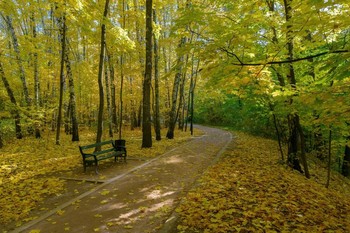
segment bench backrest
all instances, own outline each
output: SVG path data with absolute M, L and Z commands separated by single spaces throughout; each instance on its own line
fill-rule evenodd
M 80 149 L 83 150 L 93 148 L 100 146 L 102 146 L 108 144 L 112 145 L 113 141 L 114 140 L 107 140 L 109 141 L 104 141 L 99 143 L 91 144 L 83 146 L 79 146 Z
M 119 140 L 115 140 L 113 143 L 113 145 L 116 151 L 122 151 L 126 153 L 126 149 L 125 144 L 126 144 L 126 140 L 120 139 Z

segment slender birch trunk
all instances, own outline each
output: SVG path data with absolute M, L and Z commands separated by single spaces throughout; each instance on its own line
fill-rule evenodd
M 169 126 L 166 137 L 169 139 L 173 139 L 174 137 L 174 132 L 178 114 L 177 109 L 177 103 L 179 88 L 182 76 L 182 72 L 184 59 L 184 55 L 178 54 L 178 57 L 176 67 L 176 74 L 174 79 L 174 83 L 172 93 L 171 109 L 169 115 L 170 113 L 169 122 Z M 187 38 L 183 37 L 180 42 L 179 47 L 180 49 L 185 43 L 186 39 Z
M 109 0 L 106 0 L 105 3 L 104 11 L 102 20 L 101 25 L 101 32 L 100 49 L 99 64 L 98 77 L 99 97 L 99 104 L 98 119 L 97 126 L 96 143 L 102 142 L 101 141 L 102 137 L 103 125 L 103 121 L 104 101 L 103 78 L 103 71 L 104 65 L 103 67 L 104 62 L 106 38 L 106 25 L 104 21 L 107 19 L 109 4 Z M 100 147 L 96 147 L 97 151 L 101 149 Z
M 108 117 L 109 135 L 110 138 L 113 138 L 113 134 L 112 119 L 111 102 L 110 85 L 110 78 L 108 73 L 108 69 L 107 62 L 105 62 L 105 67 L 104 71 L 105 75 L 105 79 L 106 97 L 107 107 Z M 108 59 L 108 56 L 105 57 Z
M 110 76 L 110 80 L 111 98 L 111 119 L 112 129 L 115 133 L 116 132 L 118 131 L 117 122 L 117 114 L 116 95 L 115 76 L 115 72 L 113 62 L 113 56 L 108 52 L 108 48 L 107 50 L 108 64 Z

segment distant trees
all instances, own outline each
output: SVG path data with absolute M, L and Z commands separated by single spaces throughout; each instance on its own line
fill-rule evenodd
M 174 43 L 182 40 L 184 35 L 177 34 L 178 29 L 174 28 L 175 20 L 184 13 L 184 7 L 188 2 L 179 1 L 147 2 L 148 9 L 154 10 L 153 25 L 148 21 L 150 14 L 138 1 L 119 0 L 115 2 L 103 1 L 86 1 L 82 3 L 75 1 L 50 3 L 46 1 L 29 1 L 27 5 L 13 0 L 1 5 L 0 31 L 3 36 L 0 40 L 2 49 L 1 54 L 2 69 L 4 73 L 0 89 L 12 91 L 12 97 L 7 96 L 4 111 L 11 112 L 12 116 L 5 121 L 15 120 L 16 137 L 21 138 L 28 133 L 40 137 L 43 130 L 51 129 L 56 132 L 56 143 L 60 145 L 61 129 L 63 124 L 66 133 L 72 134 L 72 141 L 79 141 L 79 124 L 97 128 L 96 141 L 103 136 L 103 124 L 109 124 L 109 135 L 113 137 L 113 131 L 119 131 L 119 138 L 122 138 L 122 127 L 128 125 L 132 128 L 142 126 L 148 138 L 143 147 L 149 147 L 152 136 L 150 129 L 154 123 L 156 139 L 161 140 L 160 129 L 167 126 L 175 127 L 177 117 L 173 114 L 169 116 L 171 95 L 170 91 L 173 87 L 173 77 L 180 78 L 181 82 L 185 81 L 189 75 L 180 74 L 175 66 L 177 59 L 174 55 L 177 48 Z M 177 100 L 174 106 L 176 116 L 181 109 L 181 123 L 185 115 L 183 109 L 187 110 L 187 91 L 183 89 L 181 94 L 181 102 Z M 154 25 L 151 38 L 145 26 L 147 21 L 148 28 Z M 178 57 L 184 57 L 186 53 L 181 48 L 178 52 Z M 179 83 L 174 89 L 181 87 L 185 89 L 186 83 Z M 109 16 L 105 15 L 106 4 L 110 7 Z M 108 111 L 102 111 L 106 104 Z M 190 67 L 182 67 L 184 72 Z M 13 131 L 7 131 L 8 135 Z M 103 14 L 103 19 L 99 20 Z M 154 84 L 152 78 L 154 74 Z

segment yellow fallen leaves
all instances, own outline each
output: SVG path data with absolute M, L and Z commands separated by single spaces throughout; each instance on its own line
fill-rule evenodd
M 326 189 L 323 184 L 319 184 L 313 180 L 308 180 L 298 173 L 277 163 L 279 157 L 276 142 L 271 140 L 255 137 L 240 133 L 236 133 L 237 137 L 234 144 L 230 146 L 223 159 L 207 171 L 200 181 L 198 186 L 188 194 L 177 210 L 181 218 L 181 222 L 177 229 L 181 232 L 311 232 L 350 232 L 350 210 L 349 189 L 344 193 Z
M 80 130 L 80 142 L 71 142 L 71 135 L 61 134 L 61 146 L 55 145 L 55 135 L 49 132 L 42 133 L 42 139 L 26 138 L 9 142 L 1 149 L 0 166 L 0 225 L 7 225 L 12 221 L 17 221 L 17 226 L 21 225 L 23 221 L 33 219 L 28 217 L 33 210 L 47 197 L 51 195 L 60 195 L 64 190 L 66 181 L 56 178 L 57 174 L 64 171 L 71 171 L 75 168 L 82 168 L 82 162 L 81 155 L 78 148 L 78 144 L 85 145 L 94 142 L 96 136 L 93 132 L 86 130 Z M 141 149 L 140 145 L 142 136 L 142 131 L 138 129 L 131 131 L 124 131 L 123 136 L 126 140 L 126 144 L 128 151 L 128 155 L 132 157 L 153 157 L 162 154 L 170 148 L 191 138 L 189 132 L 185 132 L 175 131 L 175 140 L 170 140 L 164 139 L 160 141 L 155 141 L 152 149 Z M 109 191 L 103 190 L 100 195 L 108 195 Z M 100 202 L 105 205 L 109 201 L 107 199 Z M 195 132 L 196 135 L 202 134 L 198 129 Z M 79 192 L 77 188 L 74 192 L 77 196 Z M 165 130 L 163 130 L 161 135 L 165 135 Z M 108 140 L 108 135 L 103 137 Z
M 101 191 L 100 194 L 103 195 L 107 195 L 111 192 L 110 191 L 105 189 Z
M 2 207 L 0 211 L 0 218 L 2 223 L 5 223 L 11 220 L 17 220 L 24 219 L 29 215 L 30 211 L 34 209 L 39 201 L 43 200 L 45 196 L 57 193 L 63 191 L 63 183 L 59 179 L 55 178 L 38 178 L 34 179 L 17 179 L 7 180 L 0 188 L 0 206 Z M 29 220 L 31 218 L 26 218 Z
M 33 230 L 32 230 L 28 233 L 40 233 L 42 231 L 35 229 Z
M 107 204 L 108 202 L 108 200 L 103 200 L 99 203 L 102 204 Z
M 64 215 L 65 211 L 66 210 L 59 210 L 55 213 L 60 216 Z

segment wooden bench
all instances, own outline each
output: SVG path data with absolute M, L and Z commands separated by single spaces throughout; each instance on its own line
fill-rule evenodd
M 91 144 L 83 146 L 79 146 L 80 151 L 83 158 L 84 173 L 85 171 L 86 173 L 86 167 L 88 166 L 95 165 L 95 169 L 96 175 L 98 172 L 98 161 L 99 161 L 114 157 L 114 161 L 116 162 L 118 158 L 124 159 L 125 162 L 126 160 L 127 153 L 125 145 L 125 140 L 107 140 L 109 141 L 104 141 L 99 143 Z M 95 151 L 96 146 L 97 147 L 101 147 L 101 151 Z

